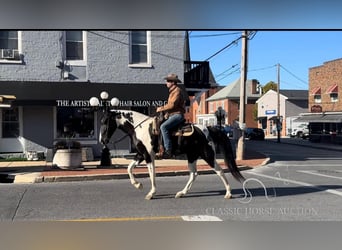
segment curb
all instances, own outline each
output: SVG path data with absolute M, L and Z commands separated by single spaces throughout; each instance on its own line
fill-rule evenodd
M 85 175 L 63 176 L 41 176 L 37 177 L 32 181 L 35 183 L 45 183 L 60 182 L 81 181 L 85 181 L 108 180 L 114 180 L 129 179 L 128 173 L 119 173 L 117 174 L 103 174 Z M 156 177 L 165 177 L 180 176 L 184 176 L 189 175 L 189 170 L 176 170 L 174 171 L 167 171 L 156 173 Z M 215 174 L 214 170 L 210 169 L 204 169 L 196 171 L 200 175 Z M 141 173 L 134 173 L 135 178 L 146 178 L 150 175 L 146 172 Z M 252 167 L 246 166 L 239 166 L 240 171 L 249 170 L 259 166 Z M 267 164 L 269 158 L 263 162 L 260 166 Z M 224 169 L 224 173 L 230 173 L 229 169 Z

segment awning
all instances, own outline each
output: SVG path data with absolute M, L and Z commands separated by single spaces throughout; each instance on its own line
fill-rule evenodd
M 12 101 L 16 99 L 16 96 L 12 95 L 0 95 L 0 108 L 10 108 L 11 106 Z
M 102 91 L 108 91 L 110 99 L 116 97 L 121 101 L 128 103 L 132 103 L 137 106 L 144 106 L 144 103 L 167 101 L 168 95 L 168 89 L 164 83 L 131 83 L 100 83 L 78 82 L 0 82 L 1 94 L 8 95 L 13 95 L 17 98 L 13 100 L 12 105 L 20 106 L 27 105 L 43 105 L 56 106 L 56 102 L 62 100 L 78 100 L 89 101 L 90 98 L 94 96 L 98 97 Z M 179 87 L 184 88 L 183 83 Z
M 324 115 L 322 118 L 322 122 L 327 123 L 341 123 L 342 121 L 342 114 L 337 115 L 339 114 L 333 115 L 335 114 L 330 114 L 328 115 Z
M 293 120 L 293 122 L 322 122 L 322 116 L 324 115 L 320 114 L 316 114 L 312 115 L 305 115 L 301 116 L 296 119 Z
M 329 94 L 334 93 L 338 93 L 338 86 L 339 85 L 335 84 L 331 86 L 327 89 L 326 93 Z
M 278 116 L 273 116 L 268 119 L 268 120 L 277 121 L 278 120 Z M 280 119 L 282 119 L 282 116 L 279 116 Z
M 295 122 L 299 122 L 318 123 L 342 123 L 342 114 L 311 114 L 309 115 L 305 115 L 301 116 L 294 120 Z
M 321 88 L 322 87 L 318 86 L 316 87 L 311 91 L 311 95 L 321 95 Z
M 261 116 L 256 119 L 259 121 L 260 121 L 268 118 L 266 117 L 268 116 Z

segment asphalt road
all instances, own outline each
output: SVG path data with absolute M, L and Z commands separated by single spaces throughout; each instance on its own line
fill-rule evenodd
M 342 221 L 342 154 L 333 151 L 267 142 L 247 141 L 246 146 L 256 148 L 260 151 L 268 154 L 273 161 L 265 166 L 242 172 L 246 179 L 244 183 L 237 182 L 228 173 L 228 179 L 232 189 L 233 198 L 229 200 L 224 199 L 224 188 L 219 178 L 215 175 L 199 175 L 188 195 L 179 199 L 174 198 L 175 193 L 183 188 L 187 180 L 187 176 L 167 177 L 157 177 L 157 197 L 149 202 L 143 198 L 149 189 L 149 178 L 140 178 L 144 186 L 144 190 L 137 190 L 126 180 L 99 181 L 59 183 L 15 184 L 0 184 L 0 221 L 61 221 L 79 220 L 102 221 L 131 221 L 150 220 L 154 221 L 175 220 L 272 221 Z

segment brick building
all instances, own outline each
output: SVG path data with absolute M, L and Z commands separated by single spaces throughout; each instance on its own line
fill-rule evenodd
M 240 78 L 235 81 L 229 84 L 225 87 L 219 90 L 206 99 L 208 109 L 206 113 L 201 113 L 200 110 L 197 114 L 197 122 L 201 124 L 208 125 L 213 125 L 218 124 L 215 113 L 220 106 L 226 113 L 225 119 L 222 122 L 222 124 L 232 125 L 234 121 L 239 119 L 240 87 Z M 246 96 L 247 102 L 245 106 L 246 116 L 245 115 L 246 127 L 257 127 L 258 123 L 256 119 L 253 114 L 256 108 L 255 104 L 260 95 L 257 89 L 258 81 L 254 79 L 252 80 L 246 80 Z
M 342 58 L 337 59 L 325 62 L 321 65 L 309 69 L 309 113 L 302 114 L 299 120 L 309 122 L 310 139 L 314 141 L 330 141 L 336 143 L 342 143 L 342 103 L 341 99 L 342 93 L 341 94 L 342 84 Z

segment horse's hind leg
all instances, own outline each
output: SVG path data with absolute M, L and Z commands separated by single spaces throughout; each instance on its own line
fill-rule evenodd
M 215 165 L 214 170 L 216 173 L 221 179 L 224 184 L 224 185 L 226 189 L 226 193 L 224 198 L 229 199 L 230 199 L 232 195 L 231 194 L 231 190 L 226 177 L 223 170 L 219 164 L 218 164 L 216 160 L 215 161 Z
M 221 179 L 225 187 L 226 191 L 225 197 L 223 198 L 230 199 L 231 197 L 231 190 L 226 177 L 223 170 L 219 164 L 218 164 L 215 156 L 214 149 L 212 150 L 213 154 L 202 155 L 203 159 L 213 168 L 216 173 Z
M 175 195 L 175 198 L 179 198 L 187 194 L 188 190 L 189 191 L 197 176 L 197 170 L 196 163 L 197 165 L 197 161 L 196 159 L 193 163 L 188 162 L 188 166 L 190 173 L 188 181 L 185 187 Z
M 128 173 L 131 183 L 134 187 L 138 189 L 142 189 L 143 187 L 143 185 L 135 179 L 133 172 L 134 167 L 136 167 L 140 162 L 140 160 L 133 160 L 128 166 L 128 170 L 127 168 Z

